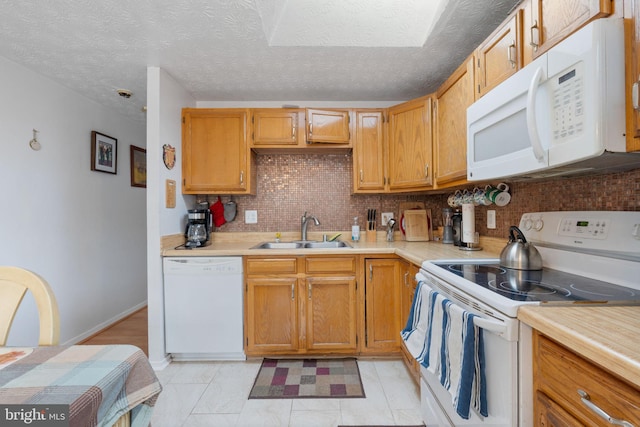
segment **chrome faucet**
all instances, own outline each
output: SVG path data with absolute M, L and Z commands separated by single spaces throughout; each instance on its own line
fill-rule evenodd
M 320 224 L 319 220 L 314 216 L 313 215 L 307 216 L 307 212 L 305 210 L 305 212 L 301 219 L 301 240 L 306 242 L 307 238 L 307 228 L 309 220 L 313 220 L 316 226 L 319 226 Z

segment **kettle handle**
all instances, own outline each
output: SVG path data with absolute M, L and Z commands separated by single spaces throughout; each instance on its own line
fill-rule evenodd
M 516 226 L 511 226 L 509 230 L 509 243 L 513 243 L 514 242 L 519 241 L 523 243 L 527 243 L 526 239 L 524 235 L 520 229 Z M 516 237 L 515 233 L 516 235 L 517 233 L 517 239 Z

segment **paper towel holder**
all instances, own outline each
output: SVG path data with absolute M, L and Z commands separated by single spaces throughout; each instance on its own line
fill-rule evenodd
M 483 249 L 479 245 L 479 233 L 475 231 L 475 206 L 471 203 L 463 203 L 462 207 L 461 236 L 460 245 L 459 249 L 466 251 L 478 251 Z

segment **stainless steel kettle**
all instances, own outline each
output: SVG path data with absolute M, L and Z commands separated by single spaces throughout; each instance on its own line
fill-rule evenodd
M 542 259 L 540 254 L 533 244 L 527 241 L 521 230 L 515 226 L 511 226 L 509 232 L 509 242 L 502 251 L 500 257 L 500 266 L 506 268 L 520 270 L 542 270 Z

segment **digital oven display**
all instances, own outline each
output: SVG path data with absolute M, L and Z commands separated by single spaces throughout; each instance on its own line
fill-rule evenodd
M 576 71 L 575 69 L 571 71 L 558 78 L 558 83 L 561 84 L 570 79 L 576 76 Z
M 576 226 L 579 227 L 588 227 L 589 223 L 588 221 L 577 221 Z

